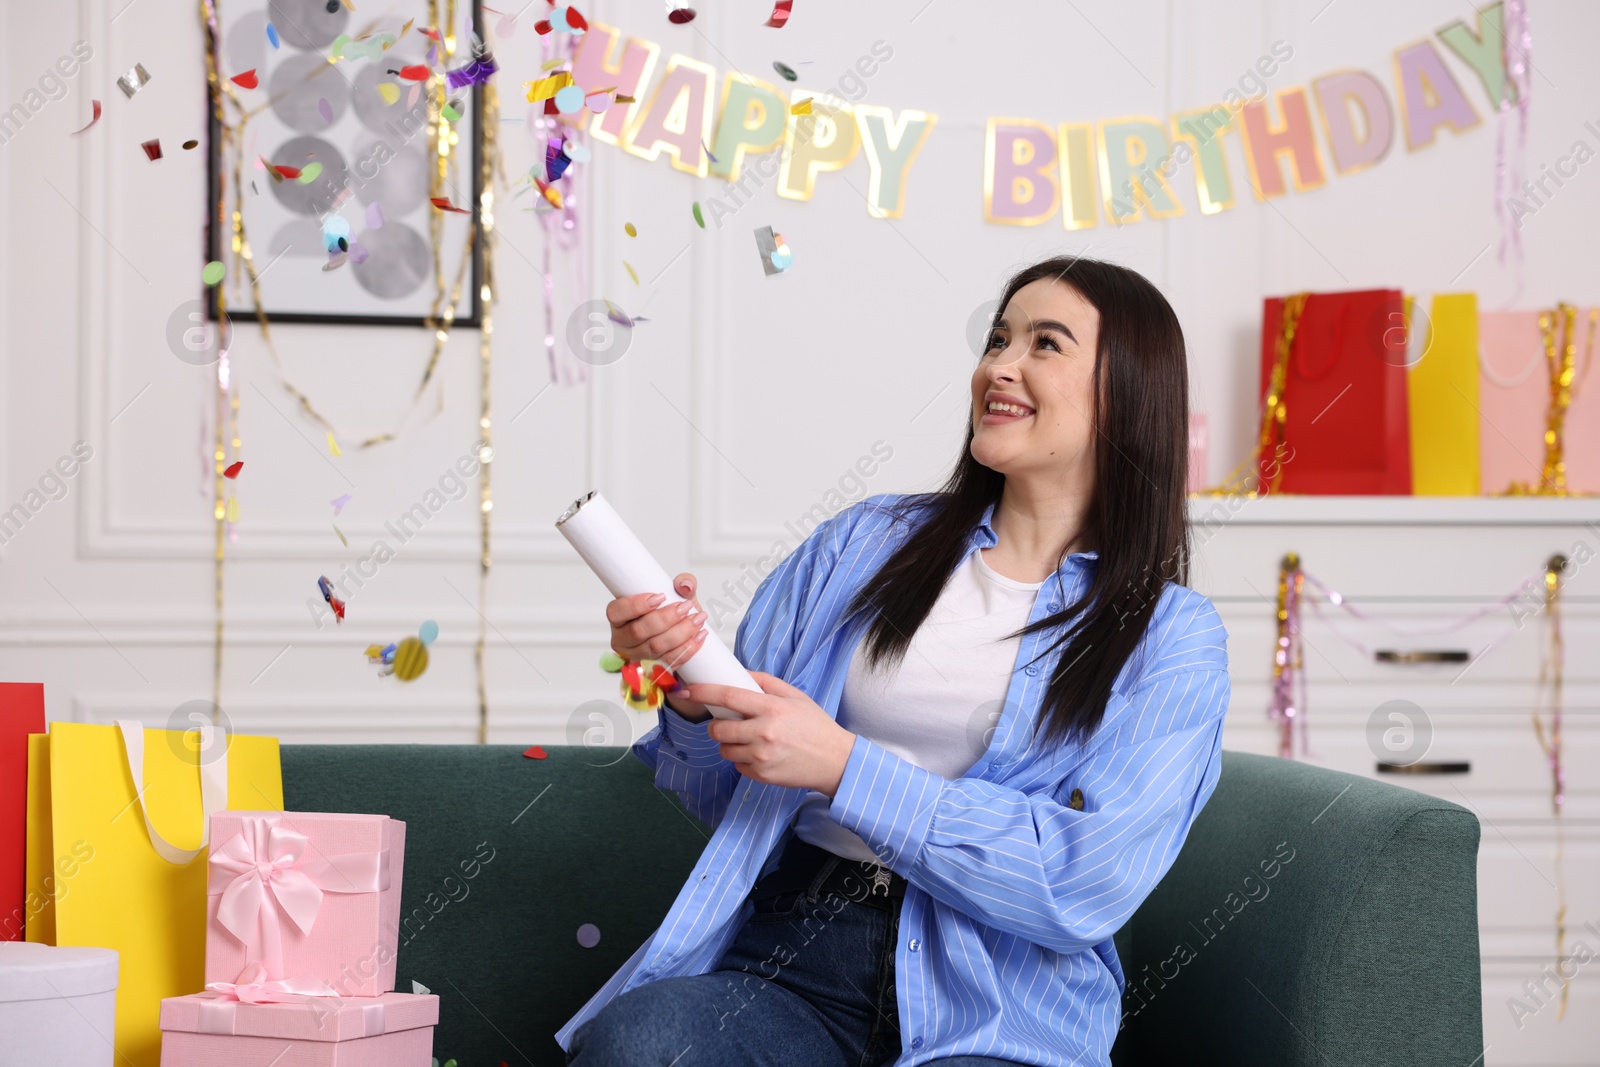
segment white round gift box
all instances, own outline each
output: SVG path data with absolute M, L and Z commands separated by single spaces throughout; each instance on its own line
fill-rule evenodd
M 118 980 L 118 953 L 113 949 L 82 947 L 57 947 L 25 942 L 0 942 L 0 1034 L 4 1035 L 5 1062 L 111 1067 L 114 1056 L 115 997 Z

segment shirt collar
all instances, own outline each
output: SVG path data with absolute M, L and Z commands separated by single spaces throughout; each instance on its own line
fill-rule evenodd
M 974 532 L 973 537 L 977 548 L 985 548 L 992 547 L 998 543 L 998 538 L 992 526 L 992 520 L 997 504 L 992 502 L 985 509 Z M 1086 568 L 1090 562 L 1097 562 L 1099 553 L 1095 550 L 1069 553 L 1064 561 L 1061 570 L 1066 571 Z

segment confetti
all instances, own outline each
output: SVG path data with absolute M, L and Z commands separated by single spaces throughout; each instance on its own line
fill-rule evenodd
M 86 125 L 78 130 L 73 131 L 73 135 L 80 134 L 87 130 L 100 120 L 102 113 L 102 105 L 101 101 L 97 99 L 92 99 L 92 117 Z
M 323 172 L 323 165 L 319 162 L 313 161 L 300 171 L 297 180 L 302 184 L 308 184 L 316 179 Z
M 348 540 L 336 524 L 331 524 L 334 531 L 341 541 L 342 544 L 348 547 Z
M 635 270 L 627 261 L 623 261 L 623 265 L 627 270 L 635 285 L 638 286 L 639 282 L 638 276 Z
M 216 285 L 225 275 L 225 265 L 220 261 L 211 261 L 202 270 L 202 281 L 208 286 Z
M 569 71 L 562 71 L 540 80 L 524 83 L 527 88 L 526 98 L 527 102 L 532 103 L 554 97 L 561 90 L 573 84 L 573 74 Z
M 780 273 L 787 269 L 792 264 L 792 254 L 785 243 L 781 234 L 775 233 L 771 226 L 756 228 L 754 232 L 764 271 L 767 276 Z
M 808 97 L 790 105 L 789 114 L 812 114 L 812 102 L 813 98 Z
M 585 948 L 592 948 L 600 942 L 600 932 L 597 926 L 591 923 L 585 923 L 578 928 L 576 934 L 578 943 Z
M 244 461 L 236 461 L 225 469 L 223 473 L 224 477 L 230 479 L 236 479 L 241 471 L 244 464 Z
M 592 152 L 580 142 L 569 139 L 563 143 L 562 152 L 567 158 L 574 162 L 588 162 L 592 157 Z
M 348 256 L 342 251 L 330 253 L 330 258 L 328 263 L 324 264 L 321 270 L 326 273 L 340 268 L 347 262 Z
M 398 101 L 400 94 L 400 90 L 398 86 L 388 82 L 378 83 L 376 87 L 378 91 L 388 105 L 393 105 Z
M 238 502 L 236 498 L 230 496 L 227 501 L 226 510 L 226 519 L 229 523 L 238 524 L 240 516 L 240 510 Z
M 269 22 L 266 27 L 266 32 L 268 40 L 271 45 L 275 50 L 281 48 L 281 42 L 277 31 L 274 25 Z
M 627 222 L 624 227 L 625 233 L 630 237 L 637 237 L 637 229 L 631 222 Z
M 785 25 L 791 14 L 793 0 L 776 0 L 774 8 L 765 26 L 775 28 L 781 28 Z
M 367 206 L 365 216 L 366 226 L 370 229 L 378 229 L 383 227 L 384 220 L 380 204 L 376 200 Z
M 701 208 L 697 201 L 693 203 L 693 215 L 696 222 L 702 230 L 705 226 Z
M 324 122 L 330 124 L 334 121 L 330 102 L 325 98 L 319 98 L 317 106 L 320 114 Z
M 140 64 L 136 64 L 126 74 L 117 80 L 117 84 L 126 97 L 131 98 L 151 80 L 151 76 Z
M 711 163 L 717 163 L 717 158 L 712 153 L 708 145 L 707 146 L 702 138 L 702 146 Z
M 597 114 L 604 113 L 608 108 L 611 102 L 611 98 L 606 92 L 593 92 L 585 97 L 585 105 L 592 112 Z
M 335 516 L 339 515 L 343 507 L 347 505 L 353 498 L 352 494 L 346 493 L 330 502 L 334 509 Z
M 300 168 L 289 166 L 270 165 L 269 172 L 276 172 L 277 176 L 282 179 L 296 179 L 300 176 L 301 172 Z
M 563 154 L 564 140 L 558 136 L 547 143 L 546 150 L 546 170 L 548 181 L 554 181 L 560 179 L 571 160 Z
M 162 159 L 163 155 L 159 139 L 155 139 L 144 142 L 140 145 L 150 161 L 156 161 Z
M 446 72 L 446 81 L 450 89 L 460 89 L 475 84 L 485 83 L 498 68 L 491 54 L 484 53 L 481 57 L 459 68 Z
M 618 103 L 633 103 L 637 101 L 632 95 L 620 94 L 616 94 L 613 99 Z
M 467 214 L 473 214 L 470 210 L 454 206 L 448 198 L 442 197 L 430 198 L 430 202 L 437 208 L 444 211 Z
M 258 87 L 259 83 L 258 75 L 256 69 L 252 69 L 231 77 L 229 80 L 243 88 L 248 89 L 254 89 Z
M 438 638 L 439 628 L 437 622 L 433 620 L 425 620 L 419 628 L 418 637 L 425 645 L 431 645 Z
M 342 456 L 342 453 L 333 433 L 330 430 L 327 434 L 327 441 L 330 452 L 333 456 Z
M 340 0 L 327 0 L 326 8 L 327 12 L 331 14 L 337 12 L 340 6 Z
M 185 150 L 191 150 L 197 147 L 199 143 L 197 139 L 190 139 L 183 142 L 182 147 Z
M 324 575 L 317 580 L 319 589 L 336 616 L 336 623 L 342 623 L 345 613 L 345 605 L 343 601 L 333 595 L 333 585 Z
M 431 72 L 426 65 L 408 65 L 398 70 L 398 76 L 404 80 L 419 82 L 427 80 L 431 76 Z
M 787 65 L 781 62 L 775 61 L 772 66 L 784 79 L 792 82 L 797 81 L 798 76 L 797 72 Z
M 547 758 L 547 753 L 540 745 L 533 745 L 524 751 L 522 755 L 527 758 L 536 759 L 543 759 Z
M 681 7 L 673 10 L 669 11 L 668 16 L 669 21 L 675 24 L 685 24 L 695 19 L 696 13 L 694 9 L 687 7 Z
M 401 681 L 411 681 L 422 675 L 428 666 L 428 653 L 426 647 L 418 637 L 407 637 L 400 642 L 393 656 L 393 672 Z
M 446 103 L 441 111 L 442 116 L 448 121 L 452 122 L 459 121 L 461 117 L 460 112 L 454 107 L 452 103 Z

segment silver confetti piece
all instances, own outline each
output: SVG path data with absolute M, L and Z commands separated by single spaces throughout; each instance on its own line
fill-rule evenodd
M 131 98 L 148 83 L 151 77 L 142 65 L 137 63 L 124 76 L 118 79 L 116 83 L 126 97 Z

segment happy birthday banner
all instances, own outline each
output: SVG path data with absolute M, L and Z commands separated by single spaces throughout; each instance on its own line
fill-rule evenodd
M 1270 108 L 1262 81 L 1259 98 L 1230 89 L 1219 103 L 1161 118 L 1140 116 L 1051 125 L 1028 118 L 988 118 L 984 153 L 984 219 L 992 224 L 1039 225 L 1058 215 L 1068 231 L 1096 226 L 1102 216 L 1113 225 L 1185 214 L 1170 184 L 1180 166 L 1196 158 L 1194 174 L 1201 214 L 1214 214 L 1236 207 L 1236 180 L 1244 177 L 1259 201 L 1286 193 L 1285 162 L 1297 193 L 1325 186 L 1330 170 L 1342 176 L 1372 167 L 1386 156 L 1398 136 L 1410 152 L 1434 144 L 1441 128 L 1463 133 L 1482 121 L 1432 39 L 1425 39 L 1393 52 L 1394 104 L 1382 78 L 1347 68 L 1278 91 Z M 666 154 L 675 169 L 736 184 L 747 156 L 761 156 L 750 165 L 769 178 L 776 148 L 779 197 L 810 201 L 819 173 L 841 170 L 864 150 L 870 170 L 867 210 L 874 217 L 902 217 L 910 169 L 937 120 L 928 112 L 846 102 L 834 94 L 795 89 L 786 94 L 772 84 L 737 72 L 724 74 L 714 116 L 715 67 L 675 52 L 645 98 L 661 49 L 652 41 L 628 37 L 617 58 L 617 30 L 591 22 L 573 59 L 572 80 L 582 87 L 613 87 L 620 101 L 592 118 L 591 136 L 650 162 Z M 1460 20 L 1436 32 L 1437 40 L 1477 75 L 1494 111 L 1518 104 L 1515 79 L 1507 79 L 1502 2 L 1477 11 L 1475 29 Z M 1269 78 L 1294 51 L 1279 40 L 1245 77 Z M 868 78 L 894 51 L 880 40 L 853 68 Z M 1236 175 L 1222 147 L 1228 132 L 1235 133 L 1249 175 Z M 739 206 L 712 197 L 705 213 L 716 221 Z

